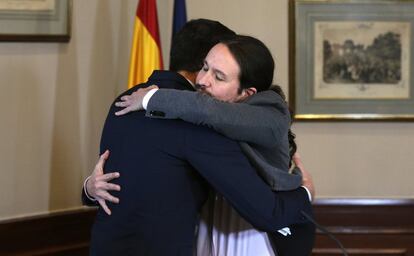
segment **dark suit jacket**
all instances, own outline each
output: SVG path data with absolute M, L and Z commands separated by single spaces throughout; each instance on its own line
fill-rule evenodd
M 119 117 L 113 115 L 117 108 L 112 105 L 104 126 L 101 143 L 101 152 L 107 149 L 111 149 L 111 154 L 105 166 L 105 170 L 118 171 L 122 174 L 115 182 L 121 185 L 122 190 L 113 194 L 121 199 L 119 204 L 109 204 L 113 215 L 107 216 L 102 209 L 98 210 L 97 216 L 92 230 L 91 255 L 192 255 L 195 229 L 198 219 L 198 213 L 207 196 L 208 188 L 206 181 L 229 201 L 241 215 L 259 229 L 271 232 L 293 224 L 306 222 L 299 211 L 304 211 L 311 215 L 311 205 L 303 188 L 287 192 L 274 192 L 260 179 L 243 154 L 237 142 L 230 140 L 208 128 L 194 125 L 178 120 L 166 120 L 145 118 L 145 112 L 135 112 Z M 175 73 L 166 71 L 155 71 L 145 86 L 156 84 L 161 87 L 180 89 L 191 89 L 191 85 L 181 76 Z M 129 94 L 137 88 L 124 92 Z

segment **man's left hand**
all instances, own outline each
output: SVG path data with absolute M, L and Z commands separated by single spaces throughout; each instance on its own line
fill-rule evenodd
M 301 170 L 302 174 L 302 185 L 306 187 L 311 194 L 312 200 L 315 198 L 315 188 L 311 174 L 305 168 L 303 164 L 300 156 L 299 153 L 296 152 L 293 156 L 292 158 L 296 166 Z

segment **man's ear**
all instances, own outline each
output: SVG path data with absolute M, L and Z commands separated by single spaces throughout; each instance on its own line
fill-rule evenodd
M 249 97 L 257 93 L 257 89 L 254 87 L 250 87 L 248 88 L 247 88 L 243 90 L 243 94 L 247 97 Z
M 245 100 L 249 97 L 257 93 L 257 89 L 254 87 L 248 87 L 250 88 L 243 89 L 237 101 L 241 101 Z

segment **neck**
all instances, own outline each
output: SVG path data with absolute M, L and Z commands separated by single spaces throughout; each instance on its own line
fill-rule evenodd
M 181 70 L 176 73 L 178 73 L 186 78 L 192 85 L 194 87 L 197 75 L 198 72 L 193 72 L 182 70 Z

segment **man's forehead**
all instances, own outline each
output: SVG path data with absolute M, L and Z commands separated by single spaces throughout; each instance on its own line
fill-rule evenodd
M 233 56 L 225 45 L 219 44 L 212 48 L 205 60 L 205 66 L 206 64 L 209 68 L 213 69 L 213 71 L 221 73 L 226 75 L 235 74 L 237 75 L 239 71 L 239 67 L 238 64 Z

